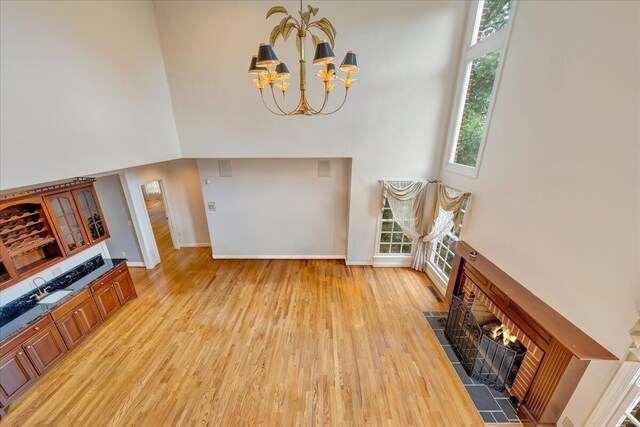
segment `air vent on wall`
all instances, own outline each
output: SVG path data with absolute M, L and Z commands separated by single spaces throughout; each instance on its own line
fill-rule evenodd
M 218 164 L 220 177 L 230 177 L 232 176 L 231 165 L 229 160 L 218 160 Z
M 318 163 L 318 176 L 321 177 L 329 177 L 330 175 L 330 161 L 328 160 L 319 160 Z

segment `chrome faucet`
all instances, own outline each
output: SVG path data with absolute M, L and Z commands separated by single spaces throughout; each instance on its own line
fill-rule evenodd
M 45 285 L 47 283 L 45 279 L 41 277 L 37 276 L 39 277 L 35 277 L 32 281 L 32 287 L 38 292 L 32 298 L 39 300 L 45 297 L 48 293 L 46 289 L 45 290 L 41 289 L 39 285 L 35 282 L 39 279 L 42 281 L 41 285 Z

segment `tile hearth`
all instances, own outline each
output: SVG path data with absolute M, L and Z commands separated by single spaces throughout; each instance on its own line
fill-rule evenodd
M 520 424 L 511 397 L 507 391 L 499 392 L 485 385 L 474 380 L 468 376 L 449 341 L 445 335 L 444 331 L 446 320 L 447 312 L 435 312 L 425 311 L 423 314 L 434 332 L 439 342 L 475 406 L 485 423 L 490 424 L 500 423 L 505 424 Z

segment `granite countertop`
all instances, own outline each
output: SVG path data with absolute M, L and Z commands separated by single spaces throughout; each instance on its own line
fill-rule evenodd
M 72 269 L 56 277 L 40 287 L 47 290 L 49 294 L 59 290 L 71 290 L 70 294 L 52 304 L 39 304 L 32 296 L 36 294 L 35 290 L 28 293 L 0 308 L 0 341 L 22 330 L 27 326 L 37 320 L 73 297 L 100 278 L 126 262 L 126 259 L 104 259 L 101 255 L 97 255 Z

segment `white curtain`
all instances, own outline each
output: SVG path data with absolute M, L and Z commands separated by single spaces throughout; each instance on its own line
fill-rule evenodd
M 386 200 L 389 204 L 394 219 L 400 226 L 404 234 L 413 240 L 415 248 L 412 268 L 421 271 L 426 271 L 428 255 L 427 249 L 429 242 L 441 239 L 454 227 L 459 227 L 460 211 L 463 202 L 470 193 L 462 193 L 438 183 L 436 201 L 434 209 L 434 220 L 430 227 L 425 227 L 424 220 L 424 214 L 427 185 L 427 181 L 383 181 L 383 209 Z

